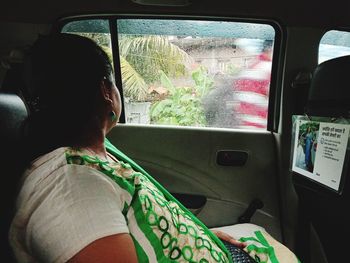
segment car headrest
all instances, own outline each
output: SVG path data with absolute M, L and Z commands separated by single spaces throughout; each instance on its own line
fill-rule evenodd
M 346 118 L 349 117 L 350 105 L 350 56 L 344 56 L 338 58 L 332 59 L 324 62 L 318 65 L 314 72 L 309 93 L 306 111 L 307 114 L 312 115 L 335 117 L 341 116 Z
M 4 93 L 0 93 L 0 137 L 1 145 L 6 144 L 19 142 L 22 138 L 23 134 L 23 126 L 24 122 L 28 115 L 26 107 L 22 99 L 18 95 Z

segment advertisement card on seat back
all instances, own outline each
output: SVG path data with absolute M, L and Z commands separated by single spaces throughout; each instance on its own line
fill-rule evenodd
M 347 151 L 349 136 L 350 124 L 336 123 L 324 121 L 317 121 L 313 119 L 307 119 L 303 116 L 297 116 L 295 122 L 295 128 L 294 132 L 295 136 L 294 143 L 292 170 L 311 179 L 329 187 L 336 191 L 339 191 L 343 169 L 345 157 Z

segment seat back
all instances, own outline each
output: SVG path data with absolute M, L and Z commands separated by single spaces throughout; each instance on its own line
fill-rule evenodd
M 312 115 L 331 117 L 344 117 L 346 118 L 350 116 L 350 90 L 349 86 L 350 78 L 350 56 L 345 56 L 329 60 L 318 65 L 314 72 L 308 97 L 306 112 L 307 114 Z
M 345 181 L 342 193 L 339 195 L 294 173 L 293 179 L 299 199 L 301 209 L 300 214 L 304 221 L 306 220 L 311 223 L 319 238 L 327 258 L 328 262 L 343 262 L 346 257 L 344 253 L 347 248 L 347 242 L 341 241 L 350 234 L 350 215 L 348 212 L 348 207 L 350 203 L 350 188 L 349 149 L 349 144 L 347 147 L 347 156 L 344 161 Z M 337 117 L 350 118 L 350 56 L 345 56 L 321 63 L 314 72 L 308 97 L 305 113 L 310 116 Z M 304 236 L 311 232 L 305 230 L 300 237 L 298 242 L 302 245 L 302 240 L 307 240 L 310 236 Z M 304 246 L 305 250 L 309 246 Z M 309 250 L 304 252 L 309 254 Z
M 1 183 L 0 198 L 1 210 L 0 222 L 1 246 L 1 262 L 12 262 L 14 261 L 8 241 L 8 234 L 9 226 L 11 222 L 13 214 L 15 198 L 17 194 L 17 187 L 19 179 L 24 167 L 23 154 L 23 126 L 24 122 L 27 117 L 27 110 L 25 104 L 19 96 L 12 94 L 0 93 L 0 165 Z

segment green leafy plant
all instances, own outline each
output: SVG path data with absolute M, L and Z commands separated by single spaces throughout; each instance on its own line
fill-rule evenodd
M 169 94 L 167 98 L 157 102 L 152 105 L 150 113 L 151 115 L 151 122 L 158 124 L 165 124 L 187 126 L 206 126 L 206 120 L 202 104 L 201 99 L 211 88 L 214 82 L 207 75 L 204 68 L 200 68 L 192 73 L 192 77 L 195 83 L 195 87 L 175 87 L 165 73 L 161 70 L 160 80 L 163 86 L 167 88 Z
M 208 76 L 206 68 L 202 66 L 201 66 L 192 72 L 192 79 L 194 80 L 195 84 L 195 89 L 197 93 L 198 91 L 198 95 L 201 99 L 204 96 L 212 89 L 214 82 L 212 78 Z

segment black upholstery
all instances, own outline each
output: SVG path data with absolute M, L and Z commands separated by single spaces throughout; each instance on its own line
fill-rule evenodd
M 318 65 L 318 66 L 314 72 L 308 97 L 307 112 L 310 115 L 329 116 L 334 117 L 341 116 L 346 117 L 349 115 L 350 101 L 350 90 L 349 86 L 350 80 L 350 56 L 345 56 L 326 61 Z
M 345 182 L 342 194 L 339 195 L 305 179 L 297 174 L 294 174 L 294 181 L 298 195 L 301 209 L 300 215 L 304 224 L 307 221 L 313 225 L 320 239 L 329 263 L 336 262 L 348 262 L 346 254 L 348 247 L 348 242 L 344 241 L 350 234 L 350 217 L 349 208 L 350 202 L 349 145 L 348 145 L 344 168 L 346 172 L 345 177 Z M 346 56 L 323 62 L 315 69 L 309 93 L 306 109 L 306 113 L 310 116 L 340 117 L 349 118 L 350 104 L 350 56 Z M 308 240 L 309 229 L 303 228 L 298 239 L 301 249 L 304 249 L 304 253 L 309 253 Z M 306 258 L 306 263 L 311 258 Z
M 27 117 L 27 110 L 21 98 L 16 95 L 10 94 L 0 93 L 0 147 L 1 145 L 0 157 L 1 193 L 0 199 L 1 205 L 0 227 L 1 241 L 1 262 L 13 262 L 12 254 L 8 242 L 8 230 L 13 215 L 14 203 L 17 192 L 17 187 L 19 178 L 24 166 L 22 146 L 23 134 L 22 130 L 24 121 Z

